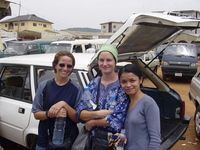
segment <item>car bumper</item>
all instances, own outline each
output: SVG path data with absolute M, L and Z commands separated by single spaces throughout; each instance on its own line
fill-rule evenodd
M 183 77 L 181 76 L 186 76 L 193 77 L 197 71 L 197 67 L 190 67 L 174 66 L 168 66 L 162 65 L 161 67 L 162 73 L 163 75 L 178 76 Z
M 162 143 L 160 147 L 160 150 L 166 150 L 172 147 L 177 141 L 184 133 L 187 129 L 190 121 L 191 117 L 187 116 L 185 116 L 183 121 L 181 125 L 177 128 L 175 132 L 173 132 L 173 134 Z

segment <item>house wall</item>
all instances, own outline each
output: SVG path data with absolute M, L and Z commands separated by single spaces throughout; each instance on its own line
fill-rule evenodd
M 33 21 L 20 21 L 18 22 L 5 23 L 1 23 L 1 28 L 8 31 L 15 32 L 20 32 L 24 30 L 42 31 L 47 30 L 52 30 L 52 25 L 49 23 L 45 23 Z M 19 22 L 19 26 L 18 25 Z M 13 24 L 13 28 L 12 26 Z
M 104 33 L 115 33 L 123 24 L 124 23 L 112 22 L 107 22 L 109 23 L 105 23 L 101 24 L 101 32 Z
M 193 18 L 198 19 L 200 19 L 200 12 L 198 11 L 179 11 L 182 13 L 187 14 Z M 185 33 L 192 34 L 200 34 L 200 29 L 196 29 L 194 30 L 189 30 L 185 31 Z

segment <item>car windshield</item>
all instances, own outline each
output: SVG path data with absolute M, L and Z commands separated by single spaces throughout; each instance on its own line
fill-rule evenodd
M 55 43 L 57 44 L 50 44 L 49 48 L 47 49 L 46 53 L 56 53 L 61 50 L 65 50 L 70 52 L 71 48 L 71 44 Z
M 188 46 L 184 45 L 172 45 L 168 46 L 164 51 L 164 54 L 162 55 L 175 56 L 186 56 L 193 57 L 197 57 L 197 51 L 195 46 L 193 45 L 186 45 Z
M 20 54 L 18 55 L 23 54 L 24 54 L 24 53 L 26 49 L 27 44 L 25 43 L 10 43 L 8 47 L 4 50 L 4 54 Z

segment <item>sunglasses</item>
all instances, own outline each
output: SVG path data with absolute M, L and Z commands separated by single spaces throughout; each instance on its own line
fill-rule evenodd
M 62 63 L 60 63 L 59 66 L 61 67 L 65 67 L 66 66 L 68 68 L 72 68 L 73 66 L 69 64 L 66 65 Z

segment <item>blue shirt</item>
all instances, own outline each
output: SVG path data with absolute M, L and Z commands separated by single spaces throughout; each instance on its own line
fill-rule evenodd
M 146 95 L 144 95 L 135 105 L 132 109 L 128 111 L 127 116 L 125 122 L 125 127 L 127 140 L 127 144 L 125 146 L 125 150 L 160 150 L 161 137 L 160 136 L 160 116 L 159 109 L 155 101 L 150 96 Z
M 58 86 L 55 81 L 54 78 L 51 83 L 50 88 L 49 95 L 47 95 L 49 99 L 48 98 L 48 102 L 49 108 L 56 103 L 60 101 L 64 101 L 74 109 L 80 100 L 82 93 L 82 89 L 78 84 L 71 80 L 68 81 L 68 83 L 62 86 Z M 33 103 L 32 111 L 33 113 L 39 111 L 45 111 L 46 109 L 44 105 L 44 100 L 46 89 L 46 84 L 48 80 L 44 81 L 39 85 L 39 86 L 36 92 L 36 94 Z M 46 147 L 48 140 L 47 127 L 47 120 L 40 120 L 39 124 L 38 133 L 38 140 L 37 144 L 42 147 Z M 70 131 L 73 127 L 75 133 L 73 134 L 78 134 L 78 129 L 76 123 L 72 121 L 69 117 L 66 117 L 65 137 L 69 137 Z M 53 130 L 54 126 L 55 118 L 50 118 L 49 121 L 49 129 L 51 137 L 52 137 Z
M 106 129 L 107 131 L 114 132 L 119 132 L 122 128 L 124 124 L 126 114 L 127 110 L 128 103 L 129 101 L 124 92 L 120 86 L 119 80 L 116 81 L 108 85 L 107 84 L 106 90 L 101 82 L 100 85 L 99 93 L 98 106 L 98 110 L 107 109 L 108 109 L 109 105 L 110 97 L 112 95 L 116 95 L 116 102 L 115 110 L 110 114 L 105 117 L 105 119 L 108 123 L 111 126 L 107 127 L 100 127 Z M 94 99 L 92 99 L 95 104 L 97 104 L 96 99 L 98 84 L 100 77 L 94 78 L 96 79 L 91 80 L 88 86 L 93 98 Z M 82 110 L 88 110 L 88 108 L 83 99 L 84 98 L 82 98 L 79 104 L 76 108 L 76 116 L 79 120 L 83 122 L 79 117 Z

